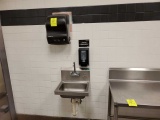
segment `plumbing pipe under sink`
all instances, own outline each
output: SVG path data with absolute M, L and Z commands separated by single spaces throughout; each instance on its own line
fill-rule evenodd
M 81 99 L 71 99 L 72 107 L 72 115 L 75 116 L 77 115 L 78 111 L 79 104 L 81 104 Z

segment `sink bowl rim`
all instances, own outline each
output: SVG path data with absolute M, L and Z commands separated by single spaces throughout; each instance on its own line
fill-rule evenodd
M 89 94 L 89 81 L 75 81 L 77 82 L 73 81 L 61 81 L 57 87 L 54 92 L 55 92 L 56 95 L 60 95 L 73 96 L 88 96 Z M 64 91 L 60 90 L 61 86 L 66 83 L 67 84 L 86 84 L 87 85 L 87 89 L 86 87 L 85 91 L 81 92 L 75 91 Z

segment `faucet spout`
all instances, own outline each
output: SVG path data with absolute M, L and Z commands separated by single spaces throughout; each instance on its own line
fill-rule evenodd
M 76 74 L 76 69 L 75 62 L 73 62 L 74 71 Z
M 74 71 L 69 74 L 72 76 L 76 76 L 76 77 L 80 76 L 79 72 L 76 71 L 76 69 L 75 62 L 73 62 Z

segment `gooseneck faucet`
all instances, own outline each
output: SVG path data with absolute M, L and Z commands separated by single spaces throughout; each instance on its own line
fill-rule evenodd
M 76 71 L 76 66 L 74 61 L 73 63 L 74 71 L 73 71 L 69 74 L 72 76 L 78 76 L 76 77 L 80 76 L 79 72 Z
M 76 69 L 75 62 L 73 62 L 74 72 L 76 72 Z

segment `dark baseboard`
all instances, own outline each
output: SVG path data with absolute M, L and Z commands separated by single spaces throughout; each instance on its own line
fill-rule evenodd
M 87 119 L 74 118 L 70 118 L 58 117 L 52 117 L 46 116 L 32 115 L 18 114 L 17 117 L 18 115 L 18 120 L 89 120 Z M 94 119 L 89 119 L 92 120 Z

